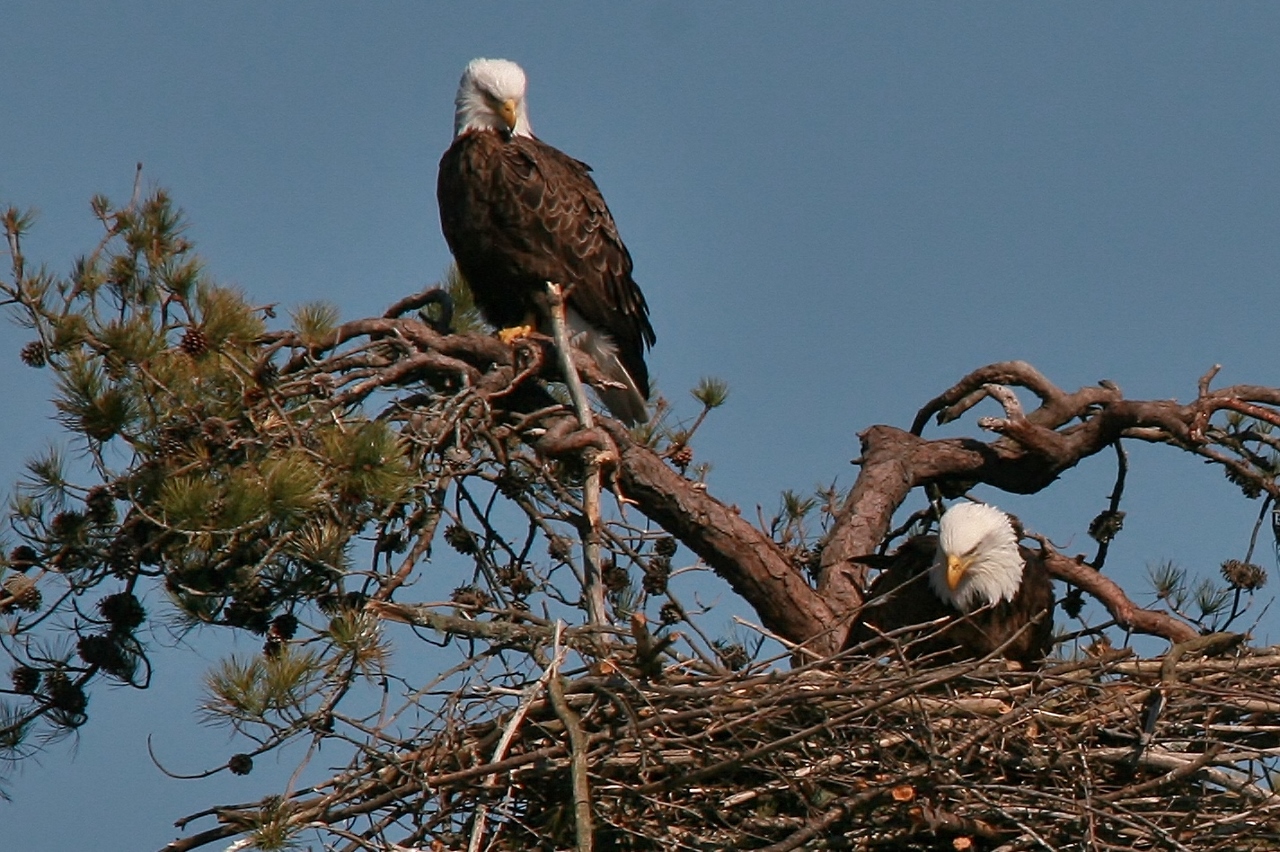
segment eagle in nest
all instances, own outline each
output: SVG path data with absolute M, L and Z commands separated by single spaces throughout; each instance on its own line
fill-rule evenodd
M 853 647 L 900 628 L 946 619 L 944 624 L 899 637 L 907 656 L 942 661 L 984 657 L 1003 647 L 1002 655 L 1027 667 L 1038 665 L 1052 648 L 1054 596 L 1051 578 L 1037 554 L 1019 546 L 1012 519 L 1001 510 L 983 503 L 958 503 L 943 513 L 937 536 L 915 536 L 883 562 L 883 569 L 866 594 L 866 602 L 845 646 Z
M 520 66 L 508 60 L 479 58 L 467 64 L 456 97 L 454 140 L 439 163 L 437 194 L 443 234 L 483 316 L 508 341 L 534 330 L 550 333 L 545 296 L 548 281 L 565 287 L 567 323 L 572 344 L 590 355 L 609 384 L 595 389 L 611 414 L 630 425 L 646 421 L 650 382 L 643 354 L 655 341 L 648 305 L 632 275 L 633 263 L 601 192 L 590 175 L 590 167 L 536 138 L 531 129 L 526 98 L 526 76 Z

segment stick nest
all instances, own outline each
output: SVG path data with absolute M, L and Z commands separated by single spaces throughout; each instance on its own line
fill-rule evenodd
M 1135 659 L 1130 652 L 1099 648 L 1081 659 L 1023 673 L 993 661 L 936 668 L 837 657 L 797 668 L 712 676 L 669 673 L 659 680 L 639 682 L 618 672 L 563 681 L 576 739 L 547 695 L 534 702 L 522 718 L 498 712 L 489 721 L 447 732 L 400 763 L 396 774 L 426 791 L 419 826 L 443 848 L 465 848 L 478 808 L 487 822 L 483 849 L 573 849 L 576 805 L 571 781 L 572 739 L 585 745 L 595 849 L 899 849 L 906 850 L 1137 849 L 1256 850 L 1280 848 L 1280 796 L 1271 792 L 1280 744 L 1280 649 L 1230 649 L 1225 656 L 1199 657 L 1176 645 L 1163 659 Z M 487 764 L 495 744 L 515 726 L 515 735 L 501 760 Z

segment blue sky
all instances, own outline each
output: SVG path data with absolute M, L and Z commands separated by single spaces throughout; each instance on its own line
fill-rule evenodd
M 971 369 L 995 360 L 1025 358 L 1066 389 L 1111 378 L 1133 398 L 1188 398 L 1209 365 L 1224 364 L 1219 382 L 1277 384 L 1275 295 L 1280 256 L 1280 6 L 1254 3 L 630 4 L 45 3 L 10 0 L 0 14 L 0 201 L 40 210 L 27 253 L 62 272 L 97 240 L 89 196 L 128 197 L 136 161 L 188 211 L 192 235 L 214 275 L 268 302 L 333 301 L 347 317 L 369 315 L 441 276 L 449 261 L 434 207 L 435 164 L 450 140 L 453 92 L 465 61 L 482 54 L 516 59 L 529 72 L 532 125 L 542 138 L 592 165 L 633 255 L 659 338 L 650 360 L 659 389 L 691 415 L 687 392 L 703 374 L 728 379 L 733 396 L 699 434 L 698 459 L 712 462 L 711 491 L 749 511 L 775 508 L 779 491 L 852 478 L 858 431 L 877 422 L 908 426 L 916 408 Z M 215 802 L 252 800 L 271 790 L 269 773 L 195 783 L 164 780 L 144 754 L 147 733 L 183 772 L 230 748 L 225 734 L 195 724 L 192 686 L 222 646 L 161 652 L 155 692 L 99 689 L 76 748 L 58 743 L 17 779 L 0 817 L 13 848 L 155 849 L 173 836 L 172 819 Z M 1147 564 L 1169 557 L 1205 575 L 1242 553 L 1257 510 L 1215 472 L 1170 450 L 1134 448 L 1125 527 L 1108 568 L 1142 600 Z M 24 458 L 56 438 L 46 374 L 20 367 L 21 328 L 0 329 L 1 374 L 0 473 L 12 482 Z M 1099 457 L 1033 500 L 985 494 L 1073 552 L 1091 550 L 1084 530 L 1111 488 L 1111 461 Z M 1259 640 L 1276 642 L 1280 626 L 1271 614 L 1258 627 Z M 974 433 L 973 419 L 929 434 Z

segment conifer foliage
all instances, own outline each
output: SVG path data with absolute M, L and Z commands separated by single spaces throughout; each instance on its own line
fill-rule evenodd
M 371 726 L 344 715 L 344 700 L 364 689 L 381 692 L 391 671 L 385 619 L 406 620 L 393 609 L 379 617 L 370 607 L 410 585 L 440 592 L 446 642 L 474 653 L 475 623 L 521 632 L 579 612 L 583 569 L 578 547 L 583 521 L 580 450 L 543 457 L 522 440 L 521 427 L 541 433 L 573 416 L 543 384 L 531 381 L 547 364 L 545 345 L 530 343 L 514 353 L 484 332 L 464 284 L 452 271 L 443 286 L 403 301 L 380 318 L 342 324 L 333 306 L 309 302 L 292 309 L 290 330 L 271 330 L 276 311 L 210 279 L 187 237 L 182 216 L 163 189 L 118 208 L 99 196 L 91 204 L 105 236 L 65 277 L 28 266 L 24 251 L 34 217 L 11 208 L 2 215 L 13 268 L 2 288 L 18 321 L 33 337 L 22 349 L 22 363 L 51 372 L 64 444 L 30 461 L 9 508 L 10 535 L 0 575 L 0 615 L 7 619 L 3 643 L 14 662 L 0 693 L 0 759 L 11 765 L 90 720 L 92 686 L 103 679 L 144 689 L 149 684 L 148 635 L 191 635 L 216 627 L 247 631 L 263 640 L 260 657 L 226 659 L 208 674 L 202 714 L 252 737 L 252 753 L 227 754 L 226 772 L 250 774 L 254 756 L 299 738 L 336 739 L 377 751 L 385 730 L 407 724 L 406 742 L 456 723 L 457 707 L 421 697 L 431 689 L 463 690 L 487 655 L 406 688 L 399 711 Z M 641 564 L 656 542 L 670 555 L 672 540 L 618 518 L 606 532 L 608 598 L 620 624 L 646 599 L 625 566 Z M 265 816 L 253 837 L 264 848 L 287 843 L 295 831 Z M 534 656 L 518 656 L 507 678 L 536 667 Z M 653 426 L 644 437 L 658 446 L 665 431 Z M 403 722 L 429 710 L 434 721 Z
M 259 633 L 280 660 L 302 614 L 323 608 L 335 619 L 355 611 L 346 581 L 353 537 L 379 526 L 390 536 L 414 497 L 413 457 L 391 423 L 333 403 L 326 373 L 311 368 L 306 346 L 332 332 L 332 309 L 304 308 L 297 333 L 267 333 L 271 306 L 251 306 L 239 292 L 210 282 L 184 233 L 184 222 L 165 192 L 159 191 L 119 209 L 100 197 L 92 203 L 106 236 L 65 278 L 28 268 L 21 247 L 32 218 L 9 209 L 4 218 L 14 273 L 5 290 L 34 340 L 23 349 L 23 361 L 54 372 L 58 418 L 72 441 L 31 462 L 13 500 L 10 521 L 16 541 L 8 551 L 0 608 L 13 616 L 13 691 L 31 698 L 4 711 L 11 758 L 23 755 L 40 725 L 66 732 L 88 720 L 87 686 L 98 675 L 140 687 L 148 682 L 146 651 L 137 634 L 149 616 L 140 598 L 155 600 L 179 629 L 219 624 Z M 303 654 L 276 681 L 315 675 Z M 287 384 L 277 384 L 281 357 L 298 353 Z

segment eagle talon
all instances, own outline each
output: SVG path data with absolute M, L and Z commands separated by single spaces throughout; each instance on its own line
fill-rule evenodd
M 498 337 L 504 343 L 511 346 L 516 340 L 527 337 L 534 333 L 535 329 L 532 325 L 523 325 L 501 329 L 498 333 Z

